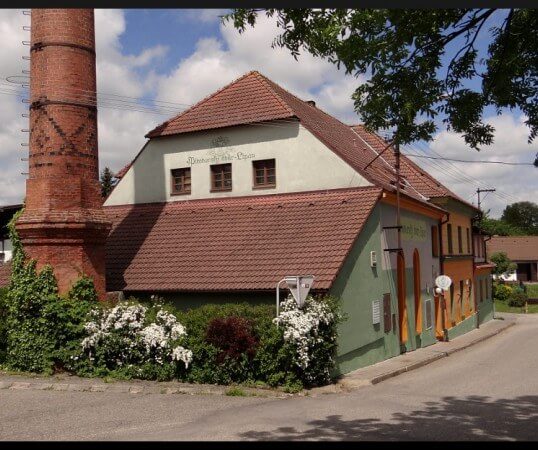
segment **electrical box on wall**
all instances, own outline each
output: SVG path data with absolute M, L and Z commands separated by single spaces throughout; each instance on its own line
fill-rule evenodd
M 377 260 L 376 253 L 375 251 L 371 251 L 370 254 L 370 263 L 371 267 L 376 267 L 377 265 Z

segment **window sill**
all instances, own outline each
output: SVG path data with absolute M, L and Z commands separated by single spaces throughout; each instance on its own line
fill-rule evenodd
M 255 185 L 251 188 L 255 190 L 264 189 L 272 189 L 276 188 L 276 184 L 268 184 L 266 185 Z
M 190 190 L 189 192 L 172 192 L 171 191 L 170 196 L 176 196 L 189 195 L 191 194 Z
M 232 191 L 232 188 L 221 189 L 217 189 L 213 188 L 211 190 L 210 188 L 210 193 L 223 192 L 228 192 Z

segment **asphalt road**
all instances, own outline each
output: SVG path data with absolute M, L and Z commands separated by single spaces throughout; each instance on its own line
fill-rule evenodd
M 27 440 L 31 439 L 150 440 L 466 440 L 475 439 L 538 440 L 538 315 L 520 316 L 516 325 L 495 337 L 429 365 L 378 384 L 347 393 L 283 399 L 250 398 L 207 395 L 140 395 L 119 393 L 0 390 L 0 438 L 6 440 Z

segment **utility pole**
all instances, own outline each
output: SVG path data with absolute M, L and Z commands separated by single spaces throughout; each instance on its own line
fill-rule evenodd
M 495 189 L 482 189 L 478 188 L 476 192 L 477 192 L 478 198 L 478 208 L 481 212 L 481 205 L 480 194 L 483 192 L 494 192 L 497 190 Z
M 398 249 L 401 249 L 401 228 L 400 205 L 400 149 L 398 135 L 397 133 L 393 140 L 394 144 L 395 161 L 396 177 L 396 192 L 397 214 L 397 245 Z

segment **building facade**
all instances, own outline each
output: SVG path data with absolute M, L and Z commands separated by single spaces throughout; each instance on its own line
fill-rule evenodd
M 340 325 L 337 373 L 343 373 L 451 337 L 450 331 L 475 314 L 473 255 L 469 249 L 472 211 L 452 216 L 455 226 L 462 227 L 463 248 L 456 259 L 443 253 L 442 224 L 449 212 L 433 198 L 461 199 L 402 155 L 399 186 L 392 152 L 378 156 L 388 143 L 360 126 L 347 126 L 318 108 L 313 101 L 304 102 L 257 72 L 250 72 L 147 134 L 149 140 L 134 160 L 122 171 L 119 182 L 104 204 L 113 227 L 107 243 L 107 289 L 140 296 L 159 294 L 186 308 L 209 302 L 241 301 L 274 303 L 276 283 L 286 275 L 314 274 L 313 292 L 339 296 L 347 320 Z M 435 293 L 434 279 L 442 273 L 451 274 L 459 290 L 461 279 L 465 282 L 461 301 L 450 296 L 444 325 L 440 324 L 443 302 Z

